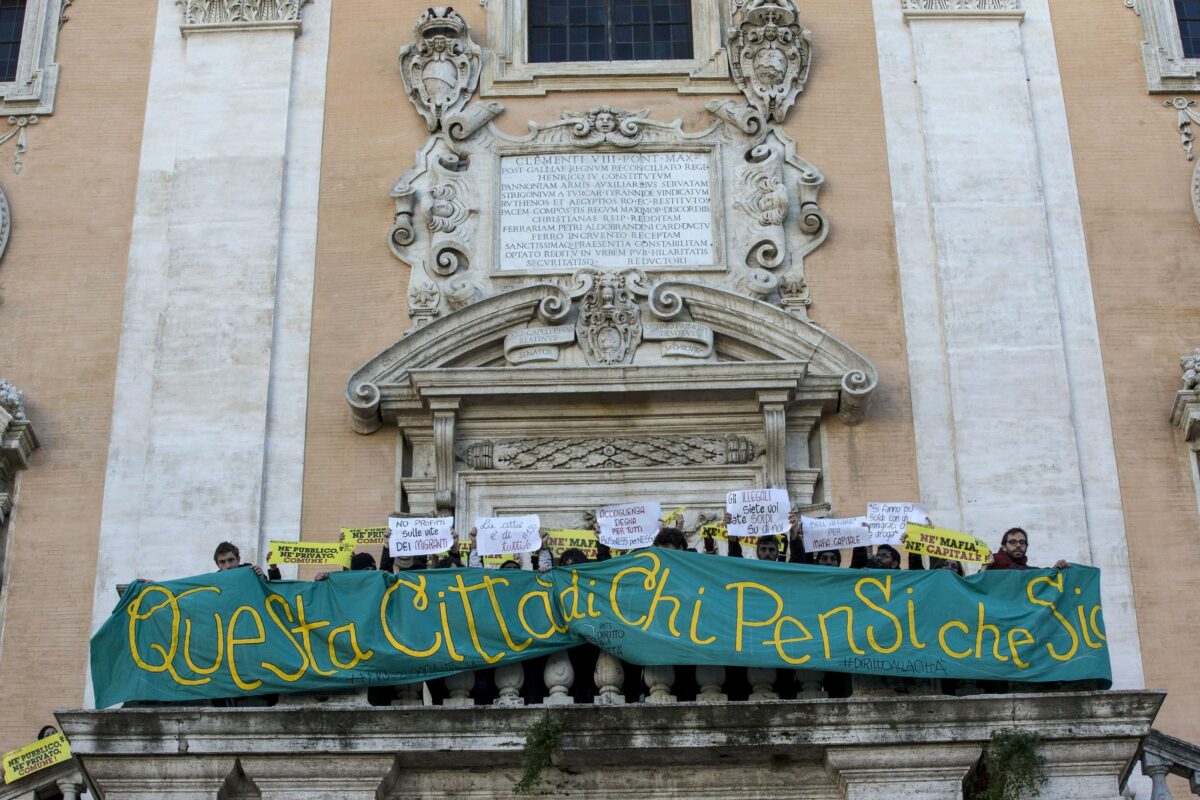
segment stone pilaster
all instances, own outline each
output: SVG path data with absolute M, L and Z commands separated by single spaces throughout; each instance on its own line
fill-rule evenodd
M 917 744 L 905 749 L 903 754 L 874 747 L 831 747 L 825 753 L 825 765 L 831 779 L 836 782 L 846 800 L 961 800 L 963 778 L 982 753 L 979 744 Z

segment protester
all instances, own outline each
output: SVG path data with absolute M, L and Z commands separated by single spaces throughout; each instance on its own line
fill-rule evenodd
M 374 557 L 367 553 L 354 553 L 351 558 L 350 571 L 376 570 L 377 566 Z M 324 571 L 317 573 L 314 577 L 314 581 L 327 580 L 332 571 Z
M 242 564 L 239 549 L 233 544 L 229 542 L 221 542 L 214 552 L 214 561 L 219 571 L 226 571 L 242 567 L 248 567 L 261 577 L 266 577 L 262 569 L 255 564 Z
M 1028 533 L 1023 529 L 1015 526 L 1004 533 L 1001 540 L 1001 548 L 983 568 L 990 570 L 1024 570 L 1037 568 L 1028 564 L 1027 552 L 1028 546 Z M 1054 569 L 1064 569 L 1069 567 L 1068 562 L 1061 559 L 1054 564 Z
M 820 566 L 833 567 L 840 567 L 842 563 L 842 555 L 840 550 L 827 550 L 816 553 L 816 564 Z
M 687 538 L 683 532 L 676 528 L 670 527 L 661 528 L 653 541 L 652 546 L 666 549 L 677 550 L 688 550 L 688 545 Z
M 570 548 L 565 550 L 560 554 L 557 565 L 563 567 L 587 563 L 590 561 L 584 552 L 577 548 Z
M 773 536 L 765 536 L 758 539 L 756 547 L 756 553 L 757 559 L 761 561 L 777 562 L 780 560 L 779 541 Z
M 873 569 L 883 569 L 896 570 L 900 569 L 901 561 L 899 553 L 896 549 L 889 545 L 884 544 L 879 546 L 876 552 L 868 561 L 867 567 Z
M 965 577 L 963 567 L 960 562 L 936 557 L 930 557 L 930 570 L 944 569 L 953 571 L 961 577 Z
M 540 538 L 539 548 L 532 558 L 539 572 L 547 572 L 553 567 L 553 560 L 551 552 L 548 546 L 548 535 L 545 528 L 540 528 L 539 532 Z M 468 566 L 474 568 L 483 568 L 485 564 L 482 556 L 477 549 L 478 531 L 477 527 L 472 527 L 469 536 L 469 543 Z M 515 560 L 509 559 L 500 565 L 500 569 L 523 569 L 522 564 Z

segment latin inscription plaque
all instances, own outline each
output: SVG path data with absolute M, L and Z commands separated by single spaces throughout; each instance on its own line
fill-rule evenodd
M 612 268 L 635 267 L 696 267 L 716 264 L 709 154 L 697 152 L 637 153 L 582 153 L 503 156 L 500 160 L 498 270 L 502 271 L 567 271 L 586 266 Z

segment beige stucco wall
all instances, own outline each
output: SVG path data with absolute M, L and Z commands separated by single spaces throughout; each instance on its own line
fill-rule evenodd
M 11 566 L 0 655 L 0 752 L 33 740 L 42 725 L 53 723 L 52 708 L 83 703 L 90 617 L 116 358 L 154 20 L 142 3 L 78 3 L 67 9 L 70 20 L 61 30 L 58 52 L 61 74 L 55 113 L 29 129 L 23 172 L 12 173 L 13 140 L 0 147 L 0 181 L 13 207 L 13 235 L 0 267 L 0 374 L 24 391 L 27 409 L 42 445 L 22 479 L 12 530 Z
M 1200 739 L 1200 721 L 1194 713 L 1200 694 L 1194 678 L 1200 647 L 1192 622 L 1200 612 L 1200 573 L 1194 567 L 1198 518 L 1187 448 L 1168 420 L 1174 393 L 1180 387 L 1178 357 L 1200 344 L 1200 322 L 1189 290 L 1200 248 L 1200 230 L 1188 199 L 1192 169 L 1180 145 L 1175 110 L 1162 107 L 1164 96 L 1148 94 L 1138 44 L 1143 37 L 1140 19 L 1121 3 L 1081 3 L 1076 0 L 1052 0 L 1052 9 L 1090 259 L 1129 546 L 1147 686 L 1170 691 L 1155 727 L 1194 742 Z
M 395 341 L 407 326 L 407 267 L 392 256 L 386 245 L 393 207 L 387 193 L 428 136 L 424 122 L 405 97 L 395 57 L 425 5 L 410 1 L 384 7 L 364 0 L 342 0 L 333 9 L 313 336 L 303 524 L 305 538 L 333 540 L 340 525 L 378 524 L 393 507 L 395 433 L 385 430 L 364 438 L 349 432 L 343 386 L 353 370 Z M 882 126 L 863 122 L 880 119 L 881 107 L 871 11 L 865 4 L 808 4 L 803 21 L 814 33 L 816 52 L 809 88 L 792 110 L 786 128 L 799 143 L 799 151 L 828 176 L 821 203 L 833 226 L 829 242 L 805 260 L 817 321 L 875 361 L 883 381 L 866 422 L 852 430 L 833 417 L 826 426 L 834 512 L 859 513 L 870 500 L 916 498 L 917 490 L 886 153 Z M 508 108 L 496 123 L 507 132 L 523 132 L 528 120 L 556 120 L 563 109 L 579 110 L 603 104 L 633 109 L 651 108 L 654 119 L 681 119 L 690 130 L 705 124 L 704 96 L 682 96 L 673 91 L 614 91 L 499 98 Z M 486 10 L 473 3 L 458 9 L 471 23 L 476 42 L 486 43 Z

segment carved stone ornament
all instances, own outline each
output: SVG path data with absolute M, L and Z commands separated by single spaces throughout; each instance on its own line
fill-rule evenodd
M 469 24 L 451 7 L 431 7 L 422 14 L 414 28 L 414 41 L 400 49 L 401 76 L 410 100 L 425 120 L 429 131 L 438 131 L 448 114 L 462 110 L 477 88 L 482 62 L 482 50 L 471 40 Z
M 0 527 L 6 522 L 12 510 L 17 473 L 29 467 L 32 454 L 40 445 L 31 424 L 27 418 L 21 392 L 7 380 L 0 379 Z
M 734 15 L 734 25 L 729 34 L 729 55 L 733 79 L 748 101 L 765 119 L 778 123 L 784 122 L 787 113 L 806 84 L 811 64 L 812 34 L 799 24 L 797 9 L 791 0 L 747 0 Z
M 901 0 L 903 7 L 906 11 L 929 12 L 990 12 L 1017 11 L 1021 9 L 1021 0 Z
M 0 187 L 0 259 L 2 259 L 8 245 L 12 228 L 11 209 L 6 193 Z
M 1166 107 L 1176 109 L 1178 113 L 1178 120 L 1177 124 L 1181 139 L 1181 143 L 1189 161 L 1194 161 L 1194 134 L 1192 128 L 1193 123 L 1200 123 L 1200 112 L 1195 111 L 1196 101 L 1181 97 L 1177 97 L 1162 104 Z M 1193 209 L 1199 223 L 1200 221 L 1200 162 L 1198 162 L 1193 174 L 1190 190 Z
M 525 470 L 530 469 L 610 469 L 628 467 L 743 464 L 758 461 L 766 450 L 762 439 L 740 436 L 708 436 L 694 435 L 674 437 L 659 436 L 623 437 L 538 437 L 471 442 L 466 445 L 463 461 L 473 469 Z M 486 459 L 479 457 L 486 450 Z
M 1183 434 L 1185 439 L 1193 449 L 1200 450 L 1200 347 L 1179 359 L 1179 363 L 1182 373 L 1183 388 L 1177 391 L 1171 416 L 1172 422 Z
M 590 363 L 606 365 L 630 363 L 641 338 L 642 330 L 640 309 L 633 295 L 633 287 L 628 279 L 638 273 L 630 271 L 617 274 L 590 272 L 583 274 L 593 284 L 581 300 L 576 326 L 576 338 Z
M 708 103 L 709 125 L 697 131 L 684 131 L 682 123 L 653 120 L 647 111 L 600 106 L 582 111 L 566 111 L 554 122 L 529 124 L 528 134 L 513 136 L 490 123 L 504 108 L 496 103 L 478 103 L 444 114 L 439 127 L 417 154 L 417 162 L 393 187 L 395 214 L 388 241 L 394 254 L 412 267 L 412 283 L 421 287 L 422 308 L 413 317 L 419 325 L 500 292 L 546 278 L 571 289 L 571 276 L 587 268 L 599 273 L 634 269 L 654 278 L 696 276 L 743 294 L 780 305 L 804 319 L 810 306 L 803 259 L 828 238 L 828 224 L 817 199 L 825 178 L 817 168 L 797 154 L 795 142 L 748 104 L 724 99 Z M 541 348 L 520 354 L 531 361 L 557 360 L 557 350 Z M 578 340 L 596 358 L 601 351 L 597 342 Z M 630 348 L 616 348 L 623 354 L 610 363 L 622 363 Z M 435 301 L 427 286 L 439 287 Z
M 298 22 L 300 18 L 300 9 L 312 0 L 183 0 L 184 26 L 197 25 L 247 24 L 260 23 L 287 23 Z

